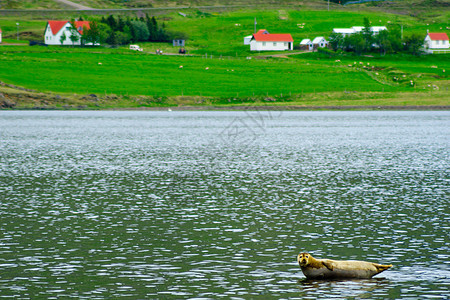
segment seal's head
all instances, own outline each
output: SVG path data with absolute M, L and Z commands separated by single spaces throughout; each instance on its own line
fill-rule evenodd
M 308 266 L 311 255 L 308 253 L 303 252 L 298 255 L 297 259 L 300 266 L 300 267 L 304 267 Z

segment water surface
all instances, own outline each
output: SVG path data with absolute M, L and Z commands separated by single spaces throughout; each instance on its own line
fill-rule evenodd
M 80 112 L 29 112 L 1 111 L 0 120 L 0 297 L 109 299 L 121 297 L 140 298 L 251 298 L 346 299 L 350 298 L 445 299 L 450 298 L 449 237 L 449 154 L 450 112 Z M 317 258 L 356 259 L 395 264 L 393 268 L 369 280 L 343 281 L 307 281 L 296 263 L 296 254 L 307 250 Z

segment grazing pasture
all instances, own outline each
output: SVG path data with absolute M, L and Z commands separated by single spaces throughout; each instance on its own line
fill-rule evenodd
M 0 77 L 6 82 L 42 91 L 51 91 L 59 93 L 101 93 L 172 96 L 183 95 L 197 95 L 221 97 L 271 95 L 346 91 L 406 91 L 407 87 L 385 84 L 373 79 L 366 73 L 331 60 L 298 59 L 267 59 L 263 60 L 231 59 L 207 59 L 199 57 L 177 57 L 143 54 L 108 51 L 91 52 L 81 51 L 67 51 L 55 52 L 44 49 L 34 52 L 25 51 L 25 48 L 17 47 L 17 52 L 4 52 L 0 54 Z

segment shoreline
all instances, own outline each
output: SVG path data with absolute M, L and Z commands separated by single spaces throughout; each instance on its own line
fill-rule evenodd
M 45 107 L 19 108 L 0 108 L 0 111 L 162 111 L 169 111 L 173 112 L 180 111 L 450 111 L 450 105 L 445 105 L 439 106 L 433 105 L 427 106 L 413 105 L 397 106 L 393 105 L 375 106 L 354 105 L 332 106 L 312 106 L 290 105 L 271 106 L 259 105 L 246 105 L 241 106 L 178 106 L 156 107 L 128 107 L 106 108 L 92 108 L 88 107 L 70 108 Z
M 241 111 L 256 110 L 279 111 L 336 110 L 425 110 L 450 111 L 450 105 L 447 99 L 447 91 L 436 91 L 431 94 L 420 92 L 396 93 L 356 92 L 352 93 L 344 92 L 335 92 L 294 95 L 286 97 L 269 97 L 265 96 L 251 97 L 228 97 L 174 96 L 167 97 L 138 95 L 123 95 L 107 94 L 103 95 L 89 94 L 58 94 L 51 92 L 43 92 L 0 82 L 0 110 L 59 110 L 64 111 L 85 110 L 98 111 L 102 110 L 117 111 Z
M 334 111 L 357 110 L 361 111 L 368 110 L 372 111 L 375 110 L 408 111 L 423 111 L 427 110 L 432 111 L 450 111 L 450 105 L 440 106 L 421 106 L 417 105 L 403 106 L 397 106 L 393 105 L 387 106 L 330 106 L 312 106 L 290 105 L 275 106 L 253 105 L 249 105 L 247 106 L 191 106 L 169 107 L 149 107 L 127 108 L 122 108 L 100 109 L 98 110 L 109 111 L 318 111 L 323 110 Z

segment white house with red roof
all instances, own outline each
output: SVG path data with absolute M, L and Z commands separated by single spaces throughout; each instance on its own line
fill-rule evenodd
M 0 27 L 0 44 L 2 41 L 2 31 Z
M 83 32 L 84 28 L 90 29 L 89 21 L 75 21 L 76 30 L 73 30 L 73 25 L 68 21 L 63 21 L 51 20 L 47 22 L 47 23 L 44 35 L 45 44 L 50 45 L 81 45 L 81 39 Z M 74 44 L 70 38 L 71 34 L 77 35 L 78 39 Z M 62 43 L 61 42 L 63 36 L 66 37 Z
M 262 29 L 255 33 L 252 37 L 250 43 L 250 51 L 276 51 L 293 50 L 293 39 L 291 34 L 270 34 L 266 29 Z
M 445 33 L 427 33 L 427 35 L 424 42 L 426 51 L 429 53 L 438 52 L 446 52 L 450 50 L 449 38 L 447 34 Z

